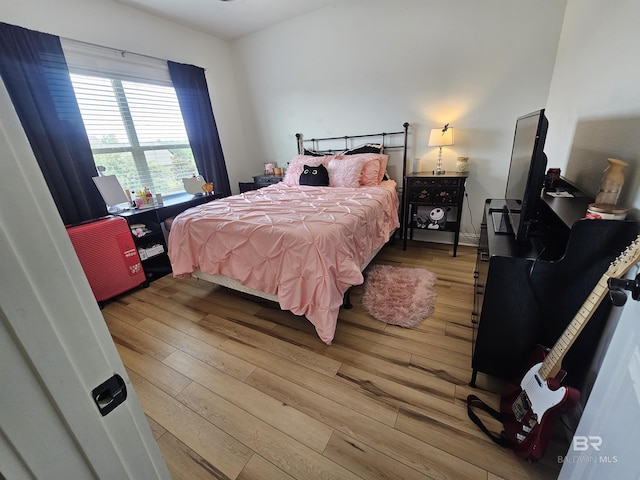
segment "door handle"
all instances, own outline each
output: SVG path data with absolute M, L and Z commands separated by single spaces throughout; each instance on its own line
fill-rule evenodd
M 127 391 L 125 383 L 121 376 L 116 374 L 92 390 L 91 395 L 99 410 L 102 416 L 105 416 L 127 399 Z

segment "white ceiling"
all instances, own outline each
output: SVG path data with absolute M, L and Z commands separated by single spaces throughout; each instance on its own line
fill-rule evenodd
M 231 40 L 247 34 L 255 32 L 288 19 L 293 18 L 341 1 L 342 0 L 231 0 L 227 1 L 219 0 L 115 0 L 131 7 L 151 13 L 161 17 L 210 34 L 224 40 Z

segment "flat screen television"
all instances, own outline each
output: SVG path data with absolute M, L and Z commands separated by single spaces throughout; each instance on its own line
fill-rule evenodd
M 505 194 L 506 212 L 511 231 L 519 242 L 526 240 L 529 236 L 532 225 L 538 208 L 540 195 L 543 185 L 547 159 L 543 150 L 546 138 L 548 123 L 544 113 L 544 109 L 542 109 L 517 118 L 511 158 Z

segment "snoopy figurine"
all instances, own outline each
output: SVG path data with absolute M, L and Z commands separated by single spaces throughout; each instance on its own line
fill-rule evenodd
M 441 207 L 436 207 L 431 209 L 429 213 L 429 224 L 427 225 L 427 229 L 432 229 L 439 230 L 444 222 L 445 212 Z

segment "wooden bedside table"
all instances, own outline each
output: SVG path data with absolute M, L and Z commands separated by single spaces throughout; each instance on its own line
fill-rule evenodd
M 466 180 L 468 176 L 468 172 L 446 172 L 440 175 L 436 175 L 430 172 L 408 173 L 404 179 L 404 216 L 402 220 L 403 230 L 403 249 L 406 250 L 408 229 L 413 239 L 413 230 L 418 228 L 424 230 L 454 232 L 454 241 L 453 256 L 457 256 L 457 248 L 459 240 L 460 225 Z M 451 220 L 455 215 L 455 221 Z
M 282 181 L 283 177 L 274 175 L 259 175 L 253 177 L 256 188 L 259 188 L 278 183 Z
M 240 193 L 242 193 L 253 190 L 256 190 L 260 188 L 281 182 L 283 180 L 283 176 L 269 175 L 259 175 L 253 177 L 254 181 L 252 182 L 240 182 L 239 187 Z

